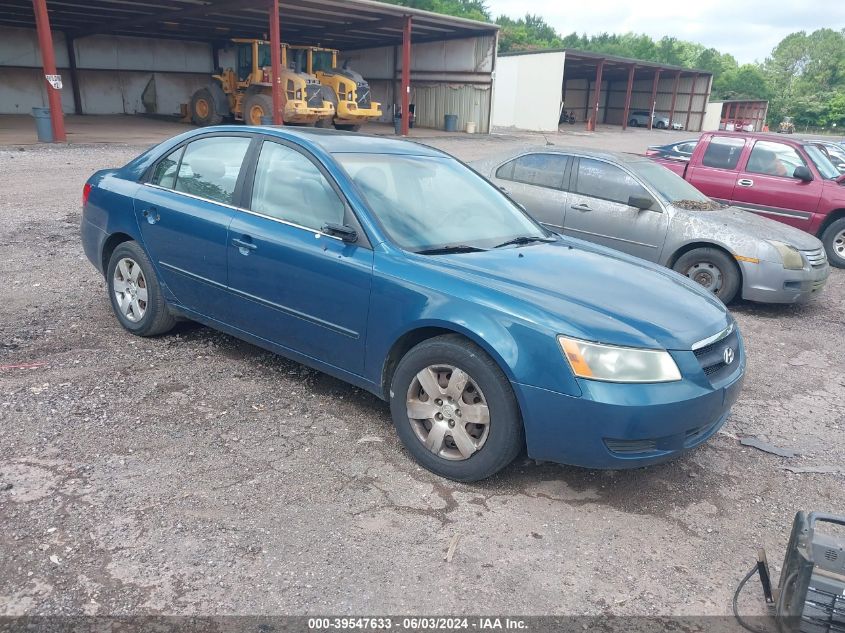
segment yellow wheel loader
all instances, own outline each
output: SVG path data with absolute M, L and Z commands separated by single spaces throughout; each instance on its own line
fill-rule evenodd
M 337 50 L 313 46 L 290 46 L 291 56 L 297 61 L 296 66 L 304 69 L 307 74 L 315 75 L 325 89 L 326 98 L 330 99 L 335 109 L 334 116 L 322 118 L 316 123 L 320 127 L 328 127 L 333 124 L 336 129 L 358 131 L 361 125 L 382 115 L 381 103 L 371 101 L 370 85 L 360 74 L 346 67 L 337 69 Z
M 213 81 L 209 86 L 198 90 L 191 96 L 190 111 L 192 120 L 197 126 L 218 125 L 227 117 L 253 125 L 260 125 L 263 117 L 271 117 L 273 107 L 271 87 L 271 54 L 270 43 L 264 40 L 233 38 L 237 56 L 237 69 L 228 68 L 212 76 Z M 330 99 L 326 100 L 320 83 L 316 77 L 287 67 L 287 49 L 284 45 L 281 52 L 282 68 L 280 77 L 283 93 L 283 119 L 286 124 L 313 125 L 319 120 L 334 117 L 334 107 Z

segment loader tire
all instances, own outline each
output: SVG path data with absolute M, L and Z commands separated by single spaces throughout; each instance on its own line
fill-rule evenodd
M 244 101 L 244 108 L 243 110 L 244 122 L 249 125 L 262 125 L 262 117 L 272 116 L 273 110 L 272 96 L 261 93 L 256 93 L 251 95 L 247 95 Z
M 211 91 L 206 88 L 203 88 L 196 91 L 191 98 L 191 118 L 194 124 L 201 127 L 215 125 L 219 125 L 223 120 L 223 115 L 217 109 Z

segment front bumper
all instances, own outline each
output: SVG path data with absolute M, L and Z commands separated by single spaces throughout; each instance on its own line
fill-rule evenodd
M 317 108 L 308 107 L 307 103 L 303 100 L 289 100 L 285 105 L 283 114 L 285 122 L 298 123 L 315 123 L 318 119 L 331 118 L 334 114 L 334 106 L 329 102 L 323 102 L 325 107 Z
M 613 469 L 635 468 L 670 460 L 704 442 L 718 431 L 727 419 L 731 408 L 740 393 L 745 371 L 744 348 L 740 345 L 737 368 L 716 385 L 711 385 L 692 352 L 672 352 L 685 379 L 671 383 L 636 385 L 579 380 L 583 396 L 576 397 L 517 383 L 513 385 L 522 407 L 528 453 L 534 459 L 590 468 Z
M 786 270 L 781 264 L 763 261 L 758 263 L 740 262 L 743 280 L 742 297 L 747 300 L 770 303 L 795 303 L 804 302 L 819 294 L 825 285 L 830 273 L 830 269 L 827 263 L 818 267 L 805 266 L 803 270 Z
M 338 102 L 336 117 L 335 122 L 343 124 L 358 124 L 379 118 L 383 115 L 380 103 L 371 102 L 371 108 L 358 108 L 356 104 L 351 104 L 345 101 Z M 350 105 L 356 106 L 352 109 Z

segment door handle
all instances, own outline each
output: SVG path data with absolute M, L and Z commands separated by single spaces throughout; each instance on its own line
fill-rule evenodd
M 146 209 L 142 213 L 143 217 L 145 217 L 149 224 L 154 224 L 160 220 L 160 215 L 155 207 L 151 207 Z
M 754 182 L 753 180 L 744 178 L 737 181 L 737 185 L 744 187 L 749 187 L 753 186 Z
M 234 238 L 232 240 L 232 244 L 238 248 L 240 253 L 245 256 L 251 252 L 257 250 L 257 245 L 252 242 L 248 236 L 243 236 L 244 239 Z
M 504 193 L 509 195 L 509 191 L 506 187 L 502 186 L 497 187 Z
M 585 204 L 578 204 L 576 205 L 572 205 L 571 209 L 586 212 L 592 211 L 592 209 L 589 205 Z

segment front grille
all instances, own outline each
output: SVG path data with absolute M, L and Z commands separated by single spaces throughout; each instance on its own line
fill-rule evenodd
M 356 94 L 357 98 L 357 106 L 362 109 L 369 109 L 371 106 L 371 92 L 369 87 L 367 84 L 359 83 L 356 88 L 357 92 Z
M 800 251 L 804 256 L 812 267 L 821 267 L 825 265 L 827 261 L 825 252 L 823 248 L 812 250 L 806 250 Z
M 652 452 L 657 450 L 656 439 L 630 440 L 604 439 L 606 446 L 614 453 L 629 455 L 647 453 Z
M 309 108 L 321 108 L 323 104 L 322 89 L 321 85 L 317 84 L 310 84 L 306 86 L 306 101 Z
M 739 338 L 735 327 L 727 336 L 704 347 L 693 351 L 705 374 L 713 383 L 729 376 L 735 369 L 740 361 Z M 726 362 L 726 352 L 729 348 L 733 351 L 731 363 Z

